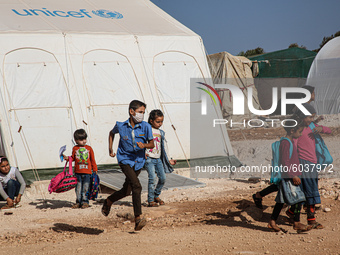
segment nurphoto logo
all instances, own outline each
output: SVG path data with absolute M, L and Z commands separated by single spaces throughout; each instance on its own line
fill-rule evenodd
M 307 102 L 311 99 L 311 94 L 308 90 L 303 88 L 287 87 L 281 87 L 281 115 L 286 115 L 286 105 L 291 104 L 295 105 L 299 109 L 306 115 L 312 115 L 302 104 Z M 216 84 L 214 88 L 219 89 L 229 90 L 230 94 L 233 98 L 232 103 L 232 115 L 245 115 L 245 98 L 242 89 L 235 85 L 227 84 Z M 274 87 L 272 89 L 272 105 L 270 109 L 264 110 L 255 109 L 252 102 L 253 94 L 253 90 L 250 86 L 247 90 L 247 105 L 250 112 L 256 115 L 262 115 L 260 116 L 269 115 L 274 113 L 278 105 L 278 88 Z M 206 93 L 201 93 L 201 115 L 207 115 L 207 95 L 209 95 L 212 100 L 215 104 L 217 106 L 215 95 L 221 107 L 223 107 L 221 98 L 216 90 L 211 86 L 205 83 L 201 82 L 196 82 L 205 87 L 196 87 Z M 233 120 L 219 119 L 213 119 L 213 126 L 226 124 L 230 122 L 232 128 Z M 305 95 L 305 98 L 295 99 L 291 99 L 287 98 L 287 93 L 301 93 Z M 255 126 L 251 124 L 253 120 L 249 120 L 247 124 L 251 127 L 260 127 L 264 125 L 264 121 L 260 120 L 262 122 L 260 126 Z M 290 119 L 285 120 L 281 121 L 282 126 L 285 126 L 285 122 L 289 120 L 293 121 L 297 124 L 296 120 Z M 271 121 L 273 127 L 275 119 L 266 119 L 266 121 Z M 234 123 L 235 124 L 243 124 L 245 127 L 246 119 L 242 122 Z

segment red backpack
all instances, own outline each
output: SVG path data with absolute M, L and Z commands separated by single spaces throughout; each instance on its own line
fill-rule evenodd
M 50 183 L 48 189 L 49 193 L 56 192 L 56 193 L 60 193 L 65 192 L 72 189 L 76 187 L 77 183 L 77 179 L 73 173 L 72 168 L 72 157 L 68 157 L 68 159 L 66 162 L 63 172 L 60 173 L 53 178 Z M 68 172 L 66 171 L 67 163 L 69 163 L 69 170 Z

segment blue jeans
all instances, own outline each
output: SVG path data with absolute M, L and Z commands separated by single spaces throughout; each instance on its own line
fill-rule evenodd
M 13 201 L 15 197 L 18 196 L 21 185 L 18 181 L 12 179 L 8 181 L 7 186 L 4 190 L 9 197 L 9 199 L 10 197 Z M 0 196 L 1 200 L 0 198 L 1 201 L 6 201 L 1 197 Z
M 77 174 L 76 172 L 77 181 L 76 190 L 75 188 L 76 196 L 76 203 L 80 204 L 81 206 L 83 203 L 87 203 L 88 205 L 89 201 L 87 195 L 89 189 L 90 181 L 90 174 Z
M 306 204 L 309 205 L 321 204 L 321 200 L 319 192 L 318 183 L 318 172 L 314 166 L 316 165 L 316 164 L 309 161 L 303 159 L 299 159 L 300 164 L 303 165 L 306 170 L 302 172 L 301 180 L 301 184 L 300 186 L 306 197 Z M 308 173 L 307 169 L 309 169 Z
M 148 202 L 150 202 L 154 201 L 154 198 L 159 196 L 163 187 L 165 183 L 166 177 L 163 165 L 160 158 L 156 158 L 158 159 L 148 157 L 146 160 L 145 166 L 148 172 Z M 155 179 L 157 173 L 158 181 L 156 188 L 155 187 Z

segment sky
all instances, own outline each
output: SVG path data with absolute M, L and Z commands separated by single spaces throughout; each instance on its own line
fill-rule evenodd
M 259 47 L 263 48 L 265 52 L 270 52 L 285 49 L 292 43 L 296 43 L 306 46 L 308 50 L 318 49 L 323 37 L 329 36 L 340 30 L 340 0 L 223 0 L 150 0 L 155 4 L 183 24 L 201 36 L 208 54 L 226 51 L 236 56 L 240 52 Z

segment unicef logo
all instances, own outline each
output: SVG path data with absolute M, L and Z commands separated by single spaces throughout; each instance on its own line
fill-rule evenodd
M 92 13 L 100 17 L 114 19 L 122 19 L 123 17 L 123 15 L 118 12 L 114 11 L 110 11 L 101 9 L 102 10 L 92 11 Z

